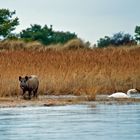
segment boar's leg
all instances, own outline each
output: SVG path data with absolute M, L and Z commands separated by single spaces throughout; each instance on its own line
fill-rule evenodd
M 24 96 L 24 95 L 26 91 L 27 90 L 23 90 L 22 96 Z
M 33 91 L 33 95 L 36 99 L 38 97 L 37 90 L 38 92 L 38 87 L 37 89 Z
M 29 101 L 31 98 L 31 91 L 29 89 Z

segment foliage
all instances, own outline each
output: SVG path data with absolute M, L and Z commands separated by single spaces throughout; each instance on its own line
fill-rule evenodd
M 128 34 L 125 34 L 121 32 L 114 34 L 111 40 L 111 44 L 114 45 L 118 46 L 121 45 L 126 45 L 130 43 L 133 43 L 134 39 L 133 38 L 130 34 L 126 33 Z
M 12 31 L 15 30 L 15 27 L 20 24 L 19 23 L 17 16 L 16 18 L 13 18 L 13 15 L 17 12 L 13 11 L 9 11 L 8 9 L 0 9 L 0 37 L 5 39 L 9 37 L 7 36 L 10 36 Z
M 135 31 L 135 38 L 137 42 L 140 42 L 140 26 L 136 26 Z
M 110 37 L 106 36 L 104 38 L 100 38 L 97 42 L 98 42 L 98 47 L 102 47 L 100 48 L 108 46 L 111 44 L 111 40 Z
M 111 45 L 114 46 L 130 45 L 136 44 L 135 43 L 135 41 L 131 35 L 127 33 L 125 35 L 123 32 L 119 32 L 115 34 L 111 37 L 105 36 L 104 38 L 100 38 L 98 41 L 98 47 L 106 47 Z
M 27 41 L 39 41 L 44 44 L 47 45 L 51 44 L 64 43 L 72 39 L 77 38 L 76 34 L 75 33 L 65 32 L 53 31 L 52 24 L 49 28 L 46 24 L 44 27 L 39 26 L 41 25 L 33 24 L 35 25 L 30 25 L 32 26 L 26 29 L 21 31 L 20 33 L 20 37 L 26 40 Z

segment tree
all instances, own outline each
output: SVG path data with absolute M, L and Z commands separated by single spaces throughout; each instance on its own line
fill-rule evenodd
M 77 37 L 74 33 L 66 32 L 53 31 L 52 24 L 49 28 L 47 25 L 44 25 L 44 27 L 39 26 L 41 25 L 33 24 L 35 25 L 30 25 L 32 26 L 26 29 L 21 31 L 20 33 L 20 37 L 25 40 L 28 41 L 39 41 L 44 44 L 47 45 L 51 44 L 64 43 L 72 39 L 78 38 Z
M 97 41 L 98 47 L 102 48 L 105 47 L 106 47 L 110 45 L 111 45 L 111 38 L 107 36 L 103 37 L 105 38 L 101 38 Z
M 112 38 L 111 39 L 111 44 L 115 46 L 127 45 L 130 44 L 130 45 L 133 44 L 134 40 L 132 36 L 131 35 L 127 33 L 125 35 L 123 32 L 119 32 L 115 34 L 114 34 Z
M 39 41 L 44 44 L 50 44 L 51 40 L 52 30 L 52 26 L 50 26 L 50 28 L 46 25 L 43 27 L 39 26 L 41 25 L 33 24 L 35 25 L 30 25 L 32 26 L 26 29 L 21 31 L 20 33 L 20 37 L 25 40 L 28 41 Z
M 78 37 L 74 34 L 76 33 L 64 32 L 60 31 L 62 32 L 59 31 L 54 31 L 52 35 L 52 43 L 56 44 L 57 43 L 65 43 L 70 40 L 77 38 Z
M 124 45 L 129 45 L 130 46 L 135 44 L 135 40 L 134 39 L 131 35 L 127 33 L 125 35 L 123 32 L 119 32 L 115 34 L 111 37 L 105 36 L 104 38 L 100 38 L 97 42 L 98 43 L 98 47 L 103 47 L 112 46 L 116 47 Z
M 4 39 L 8 38 L 9 35 L 10 37 L 11 32 L 16 29 L 15 28 L 18 24 L 19 26 L 19 20 L 18 22 L 19 19 L 17 17 L 13 18 L 12 19 L 13 15 L 17 12 L 13 11 L 9 11 L 8 9 L 0 9 L 0 38 L 4 38 Z
M 135 38 L 138 43 L 140 43 L 140 26 L 136 26 L 135 31 Z

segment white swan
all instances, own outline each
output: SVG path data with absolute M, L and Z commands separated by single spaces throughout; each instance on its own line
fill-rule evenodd
M 107 96 L 110 98 L 130 98 L 131 97 L 131 93 L 136 93 L 138 91 L 135 89 L 131 89 L 127 91 L 127 94 L 122 92 L 112 93 L 114 94 Z

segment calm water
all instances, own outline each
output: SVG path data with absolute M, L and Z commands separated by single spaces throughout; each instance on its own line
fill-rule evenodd
M 15 108 L 0 108 L 0 140 L 140 140 L 140 104 L 131 105 L 98 105 L 94 106 L 88 105 L 71 105 L 67 106 L 47 107 L 37 107 Z

